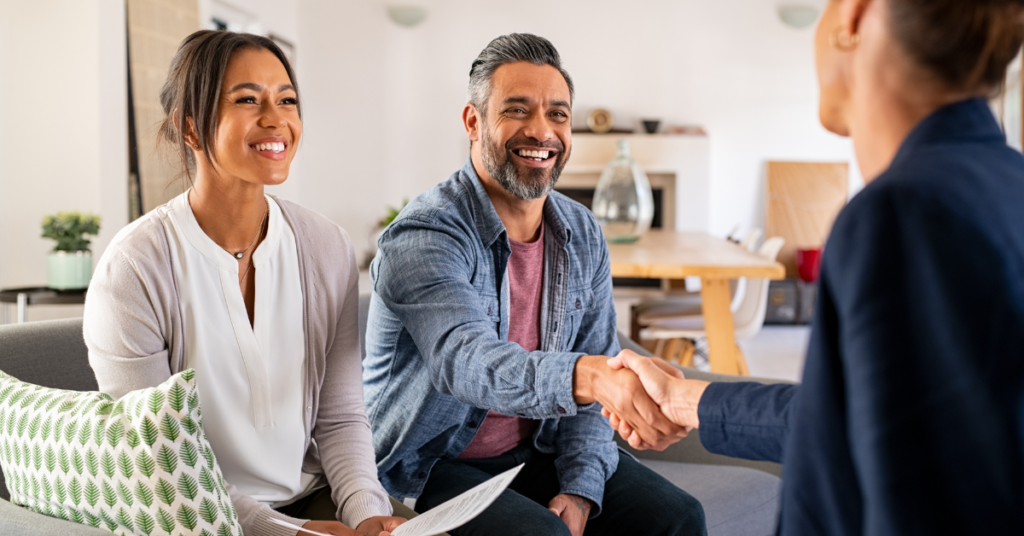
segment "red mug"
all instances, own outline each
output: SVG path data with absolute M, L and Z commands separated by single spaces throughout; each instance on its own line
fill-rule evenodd
M 796 264 L 800 278 L 804 281 L 809 283 L 817 281 L 819 276 L 822 250 L 819 248 L 811 248 L 809 249 L 798 249 L 796 252 Z

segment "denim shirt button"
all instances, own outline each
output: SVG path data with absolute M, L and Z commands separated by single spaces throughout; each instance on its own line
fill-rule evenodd
M 582 305 L 580 300 L 578 298 L 575 303 L 575 308 L 580 310 Z
M 427 474 L 427 473 L 422 471 L 418 474 L 418 478 L 422 479 L 426 478 Z
M 566 412 L 566 410 L 562 407 L 558 407 L 557 410 L 560 414 L 565 414 Z
M 492 308 L 490 307 L 488 307 L 487 312 L 488 315 L 491 315 L 492 313 Z

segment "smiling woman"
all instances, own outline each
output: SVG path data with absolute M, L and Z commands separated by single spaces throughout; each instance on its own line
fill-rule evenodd
M 325 533 L 378 535 L 401 524 L 378 480 L 362 397 L 358 332 L 358 274 L 351 244 L 345 231 L 320 215 L 264 193 L 264 187 L 286 181 L 303 132 L 299 92 L 288 60 L 274 42 L 260 36 L 220 31 L 199 31 L 185 39 L 173 61 L 160 97 L 166 116 L 160 133 L 181 159 L 182 173 L 192 188 L 120 232 L 101 259 L 86 302 L 84 335 L 100 389 L 116 397 L 132 390 L 157 385 L 181 370 L 195 369 L 206 432 L 222 468 L 245 534 L 291 536 L 295 532 L 273 522 L 277 519 Z

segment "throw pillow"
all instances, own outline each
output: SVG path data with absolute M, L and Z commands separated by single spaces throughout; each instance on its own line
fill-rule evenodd
M 0 461 L 13 502 L 39 513 L 106 529 L 120 535 L 173 536 L 242 536 L 242 532 L 219 467 L 202 428 L 199 398 L 192 369 L 173 376 L 160 386 L 131 392 L 115 402 L 105 393 L 65 391 L 28 384 L 0 372 Z

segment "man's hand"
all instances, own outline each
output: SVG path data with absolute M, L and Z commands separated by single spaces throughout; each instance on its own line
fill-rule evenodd
M 356 529 L 359 535 L 364 536 L 390 536 L 391 531 L 395 529 L 407 520 L 400 517 L 390 517 L 378 516 L 369 518 L 360 523 Z
M 601 403 L 605 409 L 627 423 L 637 436 L 636 443 L 657 450 L 663 450 L 687 435 L 683 427 L 675 425 L 665 416 L 657 403 L 649 397 L 637 375 L 621 366 L 617 369 L 607 366 L 608 358 L 601 356 L 584 356 L 578 360 L 574 373 L 574 396 L 578 404 L 588 404 L 596 401 Z M 627 350 L 619 354 L 620 358 L 627 354 L 637 355 Z
M 663 360 L 656 358 L 644 358 L 630 351 L 624 351 L 606 363 L 613 369 L 629 369 L 636 373 L 649 396 L 657 403 L 665 416 L 672 422 L 688 431 L 699 427 L 698 404 L 709 382 L 686 379 L 680 370 Z M 610 421 L 611 426 L 632 446 L 639 449 L 657 448 L 645 440 L 642 434 L 638 433 L 630 423 L 612 409 L 606 407 L 601 411 Z
M 552 499 L 549 504 L 549 510 L 560 517 L 567 526 L 573 536 L 582 536 L 586 524 L 593 504 L 587 499 L 575 495 L 565 494 L 559 494 Z

